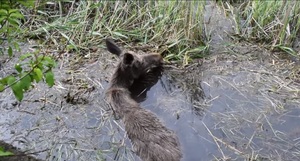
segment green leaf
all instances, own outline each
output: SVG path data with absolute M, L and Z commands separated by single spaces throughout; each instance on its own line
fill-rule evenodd
M 12 47 L 10 46 L 9 45 L 8 54 L 10 57 L 11 57 L 13 53 Z
M 8 156 L 13 155 L 13 153 L 8 151 L 5 151 L 3 147 L 0 147 L 0 157 L 4 156 Z
M 7 16 L 8 15 L 8 11 L 4 9 L 0 9 L 0 16 Z
M 44 68 L 43 63 L 41 61 L 40 63 L 35 65 L 38 65 L 36 67 L 40 69 L 42 71 Z
M 10 85 L 12 85 L 16 80 L 17 79 L 13 76 L 7 76 L 9 77 L 5 78 L 7 80 L 7 84 Z
M 28 53 L 21 55 L 19 59 L 22 61 L 26 59 L 27 58 L 33 56 L 31 57 L 35 56 L 31 53 Z
M 24 19 L 24 16 L 18 12 L 16 12 L 11 14 L 10 13 L 10 17 L 20 19 Z
M 17 99 L 17 100 L 21 101 L 23 98 L 23 91 L 22 86 L 20 82 L 15 83 L 16 79 L 15 77 L 11 76 L 10 75 L 7 79 L 8 85 L 11 85 L 11 89 L 12 89 L 14 94 Z M 16 84 L 13 84 L 14 83 Z
M 6 17 L 0 17 L 0 23 L 4 22 L 2 21 L 7 19 L 6 18 Z M 1 16 L 1 15 L 0 14 L 0 16 Z M 3 31 L 3 30 L 2 29 L 2 31 Z
M 38 68 L 35 68 L 34 71 L 35 75 L 34 79 L 35 77 L 36 82 L 38 82 L 42 79 L 43 75 L 42 71 Z
M 24 91 L 23 91 L 21 82 L 18 82 L 10 87 L 12 88 L 14 94 L 18 101 L 21 101 L 23 99 L 23 95 Z
M 35 1 L 31 0 L 23 1 L 25 0 L 18 0 L 18 4 L 19 3 L 26 7 L 30 8 L 34 7 Z
M 15 13 L 20 11 L 17 9 L 10 9 L 9 8 L 8 13 Z
M 57 66 L 56 65 L 55 61 L 50 57 L 49 56 L 45 56 L 42 62 L 43 64 L 44 65 L 50 68 Z
M 7 77 L 0 79 L 0 83 L 4 85 L 8 85 L 8 79 L 12 76 L 7 76 Z
M 27 75 L 23 78 L 22 78 L 20 82 L 21 82 L 22 89 L 27 90 L 30 88 L 32 81 L 31 77 L 26 73 L 24 73 L 23 72 L 22 77 L 25 75 Z
M 47 83 L 49 87 L 52 87 L 54 84 L 54 75 L 52 71 L 48 71 L 47 73 L 45 73 L 46 84 Z
M 20 74 L 22 72 L 22 68 L 20 64 L 18 62 L 15 66 L 15 68 Z
M 8 17 L 7 19 L 11 26 L 16 27 L 14 28 L 19 28 L 19 25 L 20 21 L 19 23 L 18 19 L 13 19 L 15 18 Z
M 5 87 L 1 82 L 0 84 L 0 91 L 1 93 L 4 89 Z

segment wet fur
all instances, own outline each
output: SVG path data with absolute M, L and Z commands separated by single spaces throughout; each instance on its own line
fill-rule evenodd
M 151 69 L 150 71 L 145 74 L 142 75 L 138 78 L 133 81 L 133 83 L 129 89 L 130 93 L 131 91 L 131 96 L 134 100 L 138 102 L 144 102 L 147 96 L 147 91 L 149 91 L 153 85 L 155 85 L 158 81 L 161 76 L 162 76 L 163 68 L 161 65 L 160 67 L 156 67 Z
M 179 142 L 177 136 L 170 130 L 165 127 L 160 121 L 155 114 L 143 108 L 132 98 L 129 90 L 135 81 L 147 76 L 145 74 L 154 69 L 156 69 L 162 66 L 162 57 L 157 54 L 149 54 L 145 56 L 139 56 L 133 53 L 123 52 L 116 45 L 113 41 L 108 39 L 106 42 L 108 50 L 112 53 L 119 56 L 121 59 L 114 73 L 110 82 L 110 86 L 107 91 L 107 98 L 113 109 L 121 118 L 125 125 L 125 129 L 129 139 L 130 139 L 133 146 L 133 149 L 140 158 L 145 161 L 179 161 L 182 157 Z

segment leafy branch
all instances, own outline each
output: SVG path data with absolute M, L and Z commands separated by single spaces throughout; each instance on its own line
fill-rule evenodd
M 0 92 L 1 92 L 9 88 L 11 88 L 16 98 L 20 101 L 23 99 L 23 95 L 25 91 L 29 90 L 32 86 L 32 82 L 36 82 L 37 83 L 43 80 L 47 83 L 50 88 L 54 85 L 54 75 L 52 71 L 52 70 L 56 65 L 55 61 L 51 58 L 49 56 L 43 55 L 37 56 L 37 54 L 31 53 L 26 53 L 28 54 L 21 55 L 20 58 L 21 63 L 17 63 L 15 66 L 16 71 L 18 72 L 17 76 L 10 75 L 4 78 L 0 79 Z M 28 70 L 22 70 L 25 68 L 30 69 Z M 28 59 L 30 60 L 28 61 L 24 61 Z
M 54 75 L 52 70 L 55 66 L 55 61 L 50 57 L 44 54 L 39 56 L 38 51 L 34 53 L 28 53 L 20 56 L 20 62 L 14 65 L 17 74 L 11 74 L 3 78 L 0 78 L 0 92 L 1 92 L 9 88 L 11 88 L 17 100 L 21 101 L 25 92 L 32 88 L 32 83 L 35 82 L 37 83 L 43 80 L 51 87 L 54 85 Z M 0 53 L 5 53 L 6 49 L 9 57 L 12 57 L 13 53 L 15 49 L 20 51 L 19 44 L 20 40 L 16 37 L 21 33 L 22 29 L 21 27 L 22 21 L 20 20 L 25 20 L 24 16 L 21 12 L 21 5 L 27 7 L 34 7 L 34 1 L 24 3 L 23 1 L 19 0 L 11 0 L 9 1 L 0 1 L 0 35 L 3 39 L 0 39 L 0 44 L 7 44 L 7 48 L 0 48 Z

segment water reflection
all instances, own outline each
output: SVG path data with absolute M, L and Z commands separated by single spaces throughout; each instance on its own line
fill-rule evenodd
M 254 152 L 259 155 L 255 158 L 264 159 L 264 154 L 273 153 L 277 151 L 281 153 L 276 155 L 284 156 L 283 152 L 280 146 L 290 149 L 296 152 L 297 147 L 290 141 L 298 139 L 299 130 L 295 124 L 300 121 L 299 110 L 294 110 L 298 107 L 294 106 L 285 114 L 279 115 L 280 114 L 271 115 L 260 113 L 256 111 L 266 110 L 270 103 L 259 95 L 255 94 L 257 89 L 253 88 L 253 85 L 244 84 L 243 88 L 233 86 L 232 82 L 235 80 L 236 75 L 230 75 L 224 76 L 207 74 L 202 77 L 198 76 L 193 77 L 185 76 L 179 72 L 175 72 L 166 71 L 159 79 L 155 85 L 147 88 L 144 92 L 142 102 L 142 107 L 150 110 L 156 114 L 165 123 L 167 127 L 175 131 L 180 141 L 184 155 L 183 160 L 188 161 L 204 161 L 228 158 L 239 160 L 243 160 L 248 157 L 243 154 L 250 154 Z M 246 73 L 238 73 L 239 76 L 244 77 Z M 278 147 L 274 149 L 267 147 L 272 145 Z M 246 78 L 242 81 L 249 81 Z

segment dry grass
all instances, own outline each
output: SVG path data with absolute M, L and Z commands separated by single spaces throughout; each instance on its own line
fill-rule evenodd
M 245 1 L 239 4 L 225 2 L 221 2 L 224 9 L 233 16 L 235 22 L 236 34 L 244 38 L 244 39 L 262 43 L 263 44 L 270 47 L 272 49 L 278 49 L 287 52 L 287 53 L 295 56 L 300 54 L 293 50 L 293 48 L 297 42 L 295 42 L 296 38 L 299 34 L 300 30 L 300 1 L 290 1 L 286 0 L 280 1 L 269 1 L 255 0 L 253 1 Z
M 31 37 L 42 37 L 43 44 L 47 44 L 58 49 L 60 51 L 85 51 L 91 49 L 100 47 L 103 39 L 108 36 L 123 42 L 132 42 L 139 43 L 139 46 L 148 46 L 146 50 L 154 51 L 166 54 L 166 60 L 178 60 L 188 64 L 191 58 L 202 57 L 202 54 L 208 51 L 208 45 L 203 23 L 203 13 L 205 1 L 190 1 L 186 2 L 180 1 L 121 1 L 71 1 L 45 2 L 41 1 L 37 3 L 35 10 L 28 12 L 28 20 L 27 25 L 30 29 L 26 34 Z

